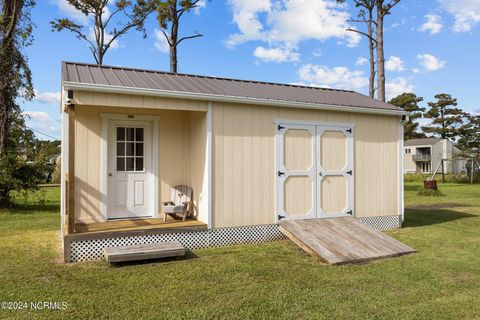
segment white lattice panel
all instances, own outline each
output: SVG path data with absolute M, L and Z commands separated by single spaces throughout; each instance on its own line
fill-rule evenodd
M 359 218 L 362 222 L 377 230 L 388 230 L 397 229 L 401 227 L 401 217 L 399 216 L 377 216 L 373 217 L 363 217 Z
M 194 249 L 225 246 L 234 244 L 259 243 L 279 240 L 285 238 L 279 230 L 277 225 L 263 225 L 259 226 L 253 226 L 229 228 L 210 229 L 210 230 L 163 234 L 154 234 L 150 235 L 125 237 L 77 241 L 70 243 L 71 262 L 76 262 L 102 259 L 104 256 L 103 252 L 105 247 L 122 246 L 138 244 L 143 244 L 158 243 L 168 241 L 178 241 L 188 249 Z
M 178 233 L 158 234 L 153 234 L 149 235 L 77 241 L 70 243 L 71 262 L 76 262 L 101 259 L 104 257 L 103 252 L 105 247 L 133 245 L 140 244 L 158 243 L 168 241 L 178 241 L 188 249 L 196 249 L 212 247 L 218 247 L 238 244 L 257 243 L 267 242 L 285 239 L 285 237 L 279 230 L 278 225 L 277 224 L 266 225 L 226 228 L 213 229 Z M 378 230 L 387 230 L 400 228 L 401 224 L 400 220 L 401 216 L 381 216 L 377 217 L 364 217 L 359 219 L 364 223 Z

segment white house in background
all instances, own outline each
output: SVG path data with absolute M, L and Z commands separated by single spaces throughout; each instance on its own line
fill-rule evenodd
M 444 166 L 445 173 L 461 174 L 465 172 L 465 165 L 467 160 L 462 157 L 462 153 L 458 148 L 454 146 L 452 142 L 447 139 L 433 138 L 422 138 L 418 139 L 414 139 L 406 140 L 404 144 L 404 154 L 403 158 L 404 170 L 405 173 L 420 173 L 429 174 L 433 173 L 442 160 L 445 159 Z M 441 173 L 441 168 L 437 171 Z

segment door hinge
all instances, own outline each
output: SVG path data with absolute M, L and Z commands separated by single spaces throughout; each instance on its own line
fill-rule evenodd
M 284 172 L 278 171 L 277 170 L 277 174 L 279 177 L 285 174 Z
M 353 174 L 352 170 L 350 170 L 346 172 L 347 174 L 352 175 Z
M 278 125 L 278 131 L 279 131 L 285 128 L 284 126 L 280 125 Z
M 281 220 L 285 218 L 285 216 L 281 215 L 276 216 L 278 217 L 278 220 Z
M 354 211 L 350 210 L 345 213 L 351 216 L 353 216 L 353 212 Z
M 352 129 L 350 128 L 345 130 L 345 131 L 349 133 L 352 133 Z

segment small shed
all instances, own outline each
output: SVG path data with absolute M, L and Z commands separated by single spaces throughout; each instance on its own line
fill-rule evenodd
M 281 237 L 276 223 L 287 220 L 351 216 L 379 229 L 399 228 L 403 219 L 403 117 L 407 114 L 401 109 L 352 91 L 276 83 L 240 80 L 118 67 L 65 62 L 62 66 L 62 224 L 66 261 L 78 261 L 100 257 L 105 246 L 180 239 L 189 248 L 268 240 Z M 189 219 L 164 219 L 163 203 L 170 200 L 171 189 L 178 185 L 190 186 L 193 191 Z

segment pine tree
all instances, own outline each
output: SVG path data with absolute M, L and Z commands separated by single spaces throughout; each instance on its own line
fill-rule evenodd
M 179 30 L 180 20 L 183 14 L 199 6 L 200 0 L 184 0 L 180 1 L 176 0 L 157 0 L 156 5 L 156 10 L 158 14 L 157 19 L 162 30 L 164 36 L 169 47 L 170 55 L 170 72 L 177 73 L 178 65 L 177 47 L 183 41 L 203 36 L 197 32 L 192 35 L 186 36 L 179 38 Z M 164 31 L 170 28 L 168 35 L 166 31 Z
M 464 125 L 459 128 L 459 132 L 460 136 L 458 143 L 459 147 L 464 150 L 470 150 L 474 148 L 480 149 L 480 115 L 476 115 L 466 114 L 467 121 Z
M 423 116 L 432 120 L 431 125 L 423 126 L 422 128 L 425 133 L 430 133 L 443 139 L 456 140 L 460 132 L 460 127 L 463 123 L 463 118 L 465 117 L 465 113 L 459 108 L 455 108 L 458 104 L 456 98 L 452 98 L 450 94 L 437 94 L 435 96 L 436 102 L 429 102 L 428 104 L 430 109 Z
M 422 117 L 422 112 L 424 112 L 425 108 L 419 106 L 418 103 L 424 100 L 422 97 L 418 97 L 413 93 L 404 93 L 389 101 L 389 103 L 401 108 L 406 111 L 410 112 L 409 120 L 404 122 L 404 139 L 407 140 L 409 139 L 425 137 L 425 134 L 422 132 L 418 132 L 419 123 L 415 120 Z
M 153 2 L 145 0 L 137 0 L 135 4 L 128 0 L 66 0 L 67 3 L 87 17 L 93 22 L 93 35 L 88 27 L 74 22 L 68 18 L 56 19 L 50 22 L 53 31 L 59 31 L 68 30 L 74 34 L 77 38 L 86 42 L 97 64 L 102 65 L 104 60 L 104 56 L 120 37 L 126 34 L 132 29 L 143 32 L 143 36 L 146 37 L 146 32 L 144 27 L 145 21 L 148 16 L 153 10 Z

